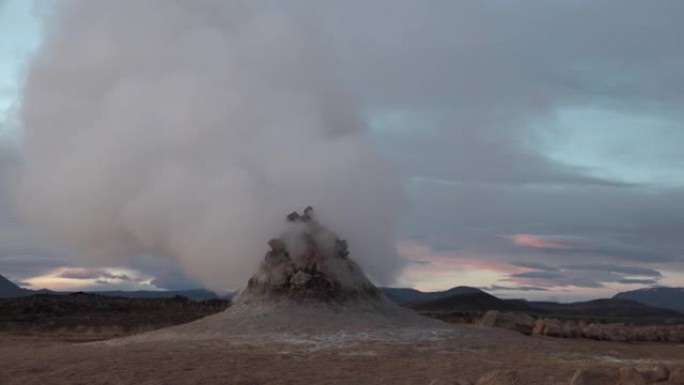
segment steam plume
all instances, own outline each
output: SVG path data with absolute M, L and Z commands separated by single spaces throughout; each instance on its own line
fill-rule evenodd
M 323 222 L 349 240 L 351 252 L 373 279 L 388 283 L 401 268 L 393 248 L 393 229 L 401 199 L 395 179 L 370 148 L 354 100 L 336 77 L 332 55 L 320 30 L 306 20 L 266 2 L 213 1 L 153 0 L 138 1 L 78 0 L 61 2 L 47 17 L 45 39 L 30 66 L 21 105 L 25 157 L 20 186 L 21 211 L 37 228 L 76 251 L 81 260 L 98 264 L 120 265 L 145 252 L 173 259 L 187 275 L 216 290 L 243 284 L 267 251 L 266 240 L 279 233 L 283 214 L 313 204 Z

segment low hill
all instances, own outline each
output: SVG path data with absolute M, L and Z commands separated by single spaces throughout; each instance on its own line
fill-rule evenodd
M 464 286 L 459 286 L 444 291 L 430 292 L 424 292 L 408 288 L 388 288 L 382 287 L 378 289 L 390 300 L 400 305 L 404 305 L 412 303 L 435 300 L 456 295 L 474 293 L 485 293 L 481 290 L 476 288 Z
M 489 310 L 512 311 L 526 311 L 530 309 L 519 301 L 506 301 L 484 292 L 471 292 L 469 293 L 458 294 L 431 300 L 414 302 L 406 305 L 406 306 L 418 311 L 441 312 L 466 311 L 484 311 Z
M 684 288 L 662 287 L 657 287 L 655 288 L 646 288 L 637 290 L 618 293 L 612 298 L 624 300 L 630 300 L 654 307 L 675 310 L 680 312 L 684 312 Z

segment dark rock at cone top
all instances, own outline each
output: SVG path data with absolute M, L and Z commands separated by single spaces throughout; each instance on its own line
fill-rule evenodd
M 300 301 L 317 301 L 342 303 L 364 299 L 381 299 L 381 293 L 365 276 L 357 264 L 349 258 L 348 243 L 318 222 L 311 207 L 307 207 L 302 216 L 295 212 L 287 216 L 287 229 L 279 238 L 271 239 L 268 243 L 271 249 L 266 255 L 257 272 L 252 276 L 238 301 L 244 303 L 285 299 Z

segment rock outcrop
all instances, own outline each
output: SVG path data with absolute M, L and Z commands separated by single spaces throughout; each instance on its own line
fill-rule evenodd
M 497 327 L 517 331 L 523 334 L 531 335 L 535 326 L 535 319 L 530 315 L 522 313 L 505 313 L 495 310 L 491 310 L 486 313 L 481 323 L 486 326 Z
M 597 340 L 616 341 L 620 342 L 635 341 L 672 342 L 677 343 L 684 342 L 684 325 L 626 325 L 622 323 L 588 323 L 585 321 L 565 321 L 554 319 L 537 319 L 534 324 L 533 333 L 535 335 L 564 338 L 584 338 Z
M 497 370 L 486 374 L 477 381 L 476 385 L 524 385 L 516 371 L 508 370 Z
M 617 385 L 620 377 L 618 370 L 614 369 L 589 368 L 587 369 L 578 369 L 573 376 L 570 382 L 570 385 Z

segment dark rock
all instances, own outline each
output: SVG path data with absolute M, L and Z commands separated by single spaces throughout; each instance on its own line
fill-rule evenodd
M 669 384 L 672 385 L 684 385 L 684 367 L 679 367 L 681 368 L 676 368 L 671 370 L 670 372 L 669 379 Z
M 287 247 L 285 242 L 278 238 L 275 238 L 268 241 L 268 244 L 271 249 L 272 252 L 277 254 L 286 252 L 286 247 Z
M 650 384 L 646 380 L 645 376 L 634 368 L 632 367 L 624 367 L 619 369 L 619 378 L 620 376 L 619 383 L 621 385 L 646 385 Z
M 504 313 L 497 310 L 491 310 L 486 313 L 481 323 L 486 326 L 497 327 L 517 331 L 524 334 L 531 335 L 535 326 L 535 319 L 530 315 L 522 313 Z
M 618 383 L 620 376 L 618 371 L 614 369 L 590 368 L 586 369 L 578 369 L 575 373 L 570 382 L 570 385 L 614 385 Z
M 520 378 L 516 371 L 508 370 L 498 370 L 489 373 L 480 378 L 475 385 L 524 385 Z

